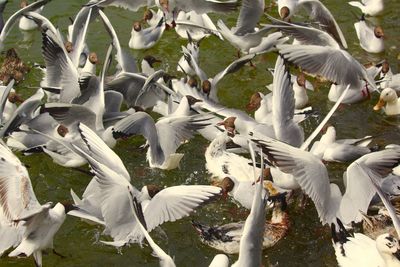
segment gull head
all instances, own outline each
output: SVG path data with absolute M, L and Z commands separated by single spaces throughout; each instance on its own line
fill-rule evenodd
M 280 9 L 279 14 L 282 20 L 287 20 L 289 18 L 290 14 L 290 9 L 286 6 L 284 6 Z
M 150 9 L 146 9 L 143 15 L 143 21 L 148 21 L 152 19 L 153 18 L 153 14 L 151 10 Z
M 246 109 L 249 113 L 250 112 L 257 110 L 261 105 L 261 102 L 263 98 L 261 94 L 258 91 L 251 96 L 249 103 L 246 105 Z
M 377 36 L 375 37 L 379 39 L 384 37 L 384 32 L 382 27 L 380 26 L 376 26 L 374 29 L 374 35 Z
M 137 21 L 133 23 L 133 27 L 134 31 L 139 32 L 141 31 L 141 23 L 138 21 Z
M 204 92 L 207 96 L 209 95 L 212 88 L 211 83 L 209 80 L 204 80 L 202 83 L 202 88 L 203 94 Z
M 64 45 L 67 52 L 70 53 L 73 51 L 73 44 L 71 42 L 67 41 Z
M 99 62 L 97 54 L 95 52 L 91 52 L 89 55 L 89 61 L 93 64 L 97 64 Z
M 197 78 L 191 77 L 190 77 L 187 82 L 188 85 L 192 88 L 197 88 L 198 84 L 197 80 L 195 79 Z
M 235 132 L 235 123 L 236 117 L 228 117 L 223 121 L 218 123 L 217 125 L 220 126 L 224 126 L 225 130 L 227 131 L 229 136 L 234 136 Z
M 61 137 L 65 137 L 65 136 L 69 131 L 67 127 L 61 124 L 57 127 L 57 132 Z

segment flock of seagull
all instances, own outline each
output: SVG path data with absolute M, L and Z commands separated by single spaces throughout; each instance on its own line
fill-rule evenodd
M 294 191 L 303 192 L 302 200 L 312 199 L 322 225 L 331 226 L 333 246 L 339 266 L 400 266 L 399 220 L 391 199 L 400 193 L 400 145 L 388 144 L 383 150 L 371 145 L 372 135 L 356 139 L 337 139 L 334 126 L 324 127 L 341 103 L 353 104 L 370 98 L 372 93 L 379 92 L 381 97 L 373 110 L 384 109 L 387 116 L 400 114 L 400 102 L 397 96 L 400 85 L 399 74 L 394 74 L 387 61 L 363 65 L 348 52 L 346 39 L 331 12 L 319 0 L 278 0 L 267 7 L 264 0 L 91 0 L 81 8 L 68 28 L 67 38 L 40 12 L 50 0 L 39 0 L 30 4 L 23 0 L 19 9 L 3 23 L 3 12 L 8 1 L 0 0 L 0 49 L 7 50 L 0 72 L 3 83 L 0 93 L 0 220 L 0 255 L 7 253 L 9 257 L 28 257 L 33 255 L 36 266 L 41 266 L 44 250 L 53 249 L 53 239 L 68 214 L 103 227 L 104 244 L 119 247 L 147 242 L 162 266 L 175 266 L 173 258 L 162 250 L 150 236 L 152 230 L 169 221 L 173 222 L 189 215 L 199 207 L 228 196 L 236 203 L 250 211 L 246 221 L 214 226 L 192 221 L 203 243 L 220 251 L 208 266 L 218 267 L 229 266 L 228 254 L 240 254 L 233 266 L 262 266 L 262 250 L 273 246 L 287 234 L 291 224 L 286 210 L 295 197 Z M 169 170 L 178 168 L 183 155 L 179 150 L 180 145 L 189 141 L 196 134 L 201 135 L 210 142 L 205 152 L 206 168 L 214 179 L 213 185 L 178 185 L 165 188 L 150 184 L 138 189 L 131 182 L 131 177 L 121 159 L 112 149 L 120 138 L 142 135 L 146 140 L 148 167 Z M 27 170 L 13 151 L 18 151 L 23 154 L 44 153 L 62 167 L 75 168 L 89 164 L 92 177 L 81 198 L 71 189 L 70 201 L 41 204 L 36 197 Z M 165 30 L 174 29 L 179 37 L 189 40 L 175 69 L 182 74 L 181 79 L 153 66 L 160 60 L 147 55 L 139 65 L 130 51 L 121 46 L 118 35 L 106 13 L 108 6 L 116 6 L 136 12 L 144 11 L 143 20 L 134 22 L 128 46 L 132 49 L 147 49 L 157 45 Z M 226 76 L 252 64 L 253 58 L 272 52 L 277 54 L 272 84 L 267 86 L 271 92 L 257 92 L 248 99 L 247 112 L 223 106 L 218 99 L 218 83 Z M 43 61 L 43 78 L 37 91 L 24 101 L 13 89 L 30 69 L 4 41 L 16 23 L 24 31 L 40 31 Z M 351 6 L 359 8 L 362 15 L 354 25 L 361 48 L 370 53 L 381 53 L 385 49 L 383 28 L 370 22 L 369 17 L 379 15 L 384 9 L 383 0 L 362 0 L 349 2 Z M 210 36 L 216 40 L 227 42 L 237 49 L 238 58 L 211 78 L 199 62 L 200 41 Z M 312 115 L 307 92 L 314 89 L 309 77 L 324 82 L 332 82 L 328 98 L 336 103 L 310 136 L 306 136 L 301 124 Z M 93 20 L 101 21 L 109 35 L 109 45 L 103 65 L 85 42 Z M 343 177 L 345 186 L 343 194 L 337 184 L 330 182 L 325 162 L 341 162 L 350 163 Z M 221 18 L 214 24 L 207 13 L 226 13 L 240 10 L 235 27 L 229 28 Z M 305 9 L 308 22 L 298 22 L 297 13 Z M 277 8 L 279 19 L 265 13 L 272 8 Z M 260 24 L 260 18 L 268 18 L 270 24 Z M 372 216 L 370 206 L 379 207 Z M 325 132 L 318 141 L 314 140 L 321 131 Z M 266 219 L 268 209 L 272 210 L 271 217 Z M 362 223 L 363 231 L 354 226 Z M 113 57 L 118 65 L 112 67 Z

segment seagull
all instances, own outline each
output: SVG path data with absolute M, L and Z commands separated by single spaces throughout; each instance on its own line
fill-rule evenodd
M 363 14 L 370 16 L 376 16 L 382 13 L 384 9 L 384 0 L 363 0 L 359 1 L 350 1 L 348 4 L 352 6 L 357 7 L 360 9 Z
M 360 233 L 349 234 L 339 219 L 338 218 L 337 223 L 339 226 L 339 232 L 337 232 L 335 224 L 331 224 L 333 240 L 333 243 L 337 260 L 340 266 L 369 266 L 373 267 L 380 266 L 400 266 L 400 249 L 399 240 L 394 236 L 388 233 L 385 233 L 377 237 L 375 241 L 372 239 Z M 369 181 L 374 189 L 378 194 L 387 209 L 392 220 L 398 236 L 400 232 L 400 222 L 397 216 L 394 208 L 385 194 L 382 190 L 377 179 L 369 173 Z
M 39 106 L 41 105 L 41 101 L 44 96 L 44 92 L 40 87 L 34 94 L 23 102 L 12 115 L 5 125 L 1 128 L 0 133 L 0 137 L 5 137 L 17 129 L 19 125 L 30 120 L 39 114 Z
M 105 233 L 109 234 L 115 240 L 112 242 L 103 242 L 103 243 L 120 247 L 131 242 L 140 241 L 143 237 L 137 223 L 131 208 L 132 203 L 135 197 L 142 206 L 148 231 L 152 230 L 159 225 L 167 221 L 174 221 L 188 215 L 192 211 L 197 207 L 207 201 L 219 196 L 221 192 L 221 188 L 213 186 L 192 185 L 188 186 L 184 185 L 169 187 L 153 194 L 145 186 L 141 192 L 130 184 L 131 179 L 125 167 L 119 157 L 89 128 L 83 124 L 79 124 L 79 130 L 83 139 L 86 144 L 84 148 L 75 147 L 88 161 L 92 171 L 95 175 L 100 191 L 100 201 L 101 211 L 105 226 Z
M 353 24 L 356 30 L 357 36 L 360 42 L 360 46 L 366 51 L 370 53 L 380 53 L 385 50 L 384 39 L 384 32 L 382 26 L 373 26 L 368 25 L 363 15 L 360 20 Z
M 36 23 L 33 21 L 23 16 L 22 16 L 19 21 L 19 28 L 24 31 L 30 31 L 35 29 L 38 27 Z M 24 8 L 28 6 L 28 1 L 26 0 L 22 0 L 19 7 Z M 42 6 L 37 9 L 32 11 L 40 14 L 44 7 L 44 6 Z
M 105 14 L 100 9 L 99 11 L 100 16 L 106 28 L 112 39 L 113 46 L 116 50 L 116 59 L 119 65 L 117 73 L 112 79 L 112 80 L 106 83 L 105 90 L 114 90 L 122 93 L 129 107 L 139 106 L 145 109 L 146 108 L 154 106 L 157 101 L 166 97 L 166 92 L 171 93 L 171 90 L 167 87 L 157 82 L 158 79 L 165 75 L 164 71 L 160 70 L 149 76 L 139 74 L 135 59 L 128 53 L 122 49 L 117 35 L 111 23 Z M 147 62 L 151 65 L 151 60 Z M 137 98 L 141 96 L 141 101 Z
M 136 50 L 141 49 L 148 49 L 152 47 L 160 40 L 165 29 L 165 27 L 164 18 L 162 17 L 157 25 L 153 27 L 143 28 L 140 22 L 134 22 L 133 27 L 131 33 L 131 37 L 129 41 L 129 47 Z
M 329 126 L 326 130 L 325 134 L 321 137 L 320 141 L 315 141 L 310 151 L 312 153 L 318 157 L 325 161 L 332 162 L 351 162 L 366 154 L 371 152 L 371 149 L 367 147 L 369 145 L 373 138 L 372 136 L 365 136 L 364 138 L 356 139 L 344 139 L 336 140 L 336 131 L 334 126 Z
M 313 200 L 322 223 L 336 223 L 336 217 L 339 217 L 346 225 L 353 221 L 360 221 L 362 217 L 359 211 L 366 212 L 370 202 L 375 193 L 375 191 L 370 183 L 367 173 L 372 174 L 376 177 L 383 178 L 399 163 L 400 157 L 400 149 L 387 149 L 365 155 L 354 162 L 346 169 L 346 193 L 342 195 L 337 185 L 329 182 L 328 172 L 321 160 L 309 152 L 298 149 L 284 143 L 272 139 L 267 141 L 255 140 L 256 143 L 261 146 L 270 164 L 279 168 L 282 172 L 291 174 L 302 189 Z
M 347 50 L 347 43 L 341 30 L 339 26 L 330 11 L 325 7 L 323 3 L 318 0 L 277 0 L 278 7 L 278 11 L 280 16 L 283 20 L 288 20 L 297 12 L 300 7 L 306 8 L 310 18 L 318 22 L 325 31 L 329 33 L 338 43 L 342 47 Z
M 386 61 L 384 61 L 381 66 L 382 66 L 380 76 L 383 80 L 380 84 L 380 87 L 384 89 L 385 88 L 391 88 L 397 91 L 400 91 L 400 73 L 394 74 L 390 67 L 389 63 Z
M 176 153 L 177 148 L 185 141 L 191 138 L 194 130 L 200 129 L 208 125 L 208 118 L 202 115 L 191 116 L 179 114 L 182 110 L 188 110 L 191 105 L 192 98 L 188 97 L 184 97 L 181 101 L 180 106 L 175 112 L 166 117 L 162 118 L 155 123 L 152 117 L 146 113 L 142 112 L 137 112 L 121 120 L 118 127 L 114 127 L 113 132 L 114 137 L 126 137 L 137 134 L 143 135 L 147 140 L 149 147 L 146 156 L 151 168 L 172 169 L 177 168 L 183 156 L 181 153 Z
M 293 121 L 294 116 L 295 104 L 294 92 L 292 88 L 292 84 L 290 80 L 290 74 L 288 69 L 285 64 L 284 59 L 279 55 L 276 62 L 273 81 L 274 87 L 272 98 L 272 120 L 276 139 L 299 148 L 304 143 L 304 131 L 298 124 Z
M 4 125 L 5 121 L 6 123 L 17 109 L 16 103 L 20 103 L 24 102 L 20 95 L 16 94 L 15 89 L 14 91 L 13 87 L 16 81 L 12 80 L 7 84 L 7 86 L 0 85 L 0 123 Z
M 273 21 L 281 24 L 273 26 L 291 35 L 301 43 L 294 45 L 283 44 L 277 46 L 280 54 L 287 60 L 299 66 L 302 70 L 315 75 L 319 75 L 339 85 L 346 86 L 350 84 L 350 88 L 363 88 L 362 79 L 368 83 L 374 91 L 378 90 L 373 79 L 363 65 L 362 65 L 345 50 L 342 49 L 335 39 L 325 32 L 315 28 L 281 22 L 275 19 Z
M 230 64 L 223 70 L 221 71 L 212 78 L 207 78 L 206 74 L 198 65 L 198 60 L 194 57 L 196 56 L 189 53 L 184 54 L 186 60 L 191 68 L 195 71 L 197 76 L 201 79 L 201 88 L 204 94 L 208 96 L 208 98 L 217 103 L 219 102 L 218 95 L 218 89 L 217 85 L 223 77 L 224 78 L 227 74 L 234 73 L 244 66 L 244 65 L 252 60 L 255 56 L 254 54 L 250 54 L 242 57 L 234 61 Z
M 278 42 L 280 36 L 271 42 L 272 38 L 267 40 L 263 37 L 272 30 L 269 24 L 260 29 L 256 28 L 259 21 L 264 12 L 265 2 L 261 0 L 244 0 L 242 3 L 239 15 L 237 19 L 236 26 L 231 29 L 229 29 L 222 20 L 218 20 L 217 24 L 222 35 L 229 43 L 238 49 L 238 56 L 240 51 L 247 54 L 251 52 L 250 49 L 256 49 L 250 53 L 255 53 L 265 50 L 270 50 L 265 46 L 274 45 L 273 43 Z
M 91 7 L 94 6 L 105 7 L 109 6 L 113 6 L 131 10 L 132 11 L 138 11 L 141 7 L 145 7 L 145 6 L 149 7 L 153 5 L 154 4 L 154 0 L 137 0 L 133 1 L 127 0 L 90 0 L 85 6 Z
M 4 47 L 4 42 L 9 33 L 14 25 L 17 21 L 20 18 L 27 12 L 36 10 L 37 9 L 51 1 L 52 0 L 39 0 L 19 10 L 12 15 L 11 15 L 2 28 L 0 35 L 0 51 L 2 51 Z
M 150 27 L 154 27 L 159 23 L 160 19 L 164 16 L 163 12 L 159 9 L 158 8 L 156 13 L 153 9 L 146 9 L 143 16 L 143 22 L 147 22 L 147 23 Z
M 42 251 L 48 248 L 53 248 L 53 237 L 59 229 L 64 221 L 68 212 L 76 207 L 69 204 L 58 203 L 54 206 L 51 202 L 41 205 L 38 201 L 33 190 L 29 175 L 26 169 L 19 160 L 3 142 L 0 142 L 0 153 L 2 160 L 0 164 L 0 173 L 8 173 L 0 178 L 0 190 L 2 194 L 0 201 L 0 220 L 3 236 L 7 236 L 7 239 L 2 239 L 0 250 L 0 254 L 12 247 L 16 248 L 7 255 L 10 257 L 28 257 L 33 254 L 35 260 L 36 266 L 42 266 Z
M 228 257 L 224 254 L 217 254 L 213 259 L 209 266 L 210 267 L 229 267 L 229 261 Z
M 0 3 L 0 34 L 4 26 L 4 22 L 3 13 L 6 6 L 8 2 L 8 0 L 1 0 Z
M 243 233 L 240 242 L 239 256 L 237 261 L 231 267 L 250 266 L 261 266 L 262 262 L 263 234 L 264 232 L 266 212 L 265 208 L 269 194 L 263 195 L 263 186 L 264 176 L 262 172 L 258 180 L 255 164 L 255 153 L 253 150 L 252 144 L 249 145 L 253 163 L 254 182 L 257 184 L 250 213 L 247 218 L 243 228 Z M 261 161 L 261 169 L 264 169 L 263 161 Z M 263 158 L 262 151 L 261 152 L 261 158 Z
M 236 0 L 221 1 L 213 0 L 155 0 L 155 4 L 165 13 L 169 13 L 172 12 L 173 21 L 174 21 L 179 11 L 183 11 L 187 12 L 194 11 L 198 14 L 202 14 L 211 12 L 222 13 L 230 12 L 236 10 L 238 4 Z
M 166 253 L 156 244 L 147 231 L 145 224 L 146 225 L 145 217 L 142 210 L 141 203 L 140 205 L 134 197 L 134 212 L 135 218 L 138 221 L 138 225 L 140 229 L 153 251 L 153 255 L 154 255 L 159 258 L 160 263 L 160 267 L 174 267 L 176 266 L 172 258 Z
M 215 33 L 221 40 L 222 36 L 219 33 L 216 27 L 210 18 L 206 13 L 202 14 L 198 14 L 194 11 L 187 12 L 181 11 L 178 14 L 175 22 L 176 24 L 175 30 L 179 36 L 185 39 L 191 39 L 195 41 L 199 41 L 204 38 L 209 36 L 209 35 Z
M 199 63 L 199 55 L 200 51 L 199 46 L 199 42 L 194 42 L 191 38 L 191 34 L 187 33 L 190 38 L 188 43 L 185 48 L 183 45 L 182 48 L 183 56 L 179 59 L 177 67 L 177 71 L 183 72 L 184 73 L 189 76 L 193 76 L 196 75 L 196 71 L 191 67 L 191 63 L 192 59 L 194 61 L 193 66 L 197 65 L 198 67 Z M 186 55 L 190 55 L 189 57 Z

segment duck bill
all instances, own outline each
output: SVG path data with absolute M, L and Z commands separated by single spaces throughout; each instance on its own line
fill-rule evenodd
M 385 102 L 381 97 L 378 102 L 374 107 L 373 109 L 376 111 L 378 111 L 382 109 L 383 106 L 384 108 Z

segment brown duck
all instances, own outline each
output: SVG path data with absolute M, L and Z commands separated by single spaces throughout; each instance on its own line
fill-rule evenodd
M 19 57 L 15 49 L 14 48 L 10 48 L 10 49 L 6 51 L 5 56 L 3 63 L 0 68 L 0 80 L 4 83 L 2 84 L 7 84 L 13 79 L 18 83 L 24 79 L 24 76 L 30 69 Z

